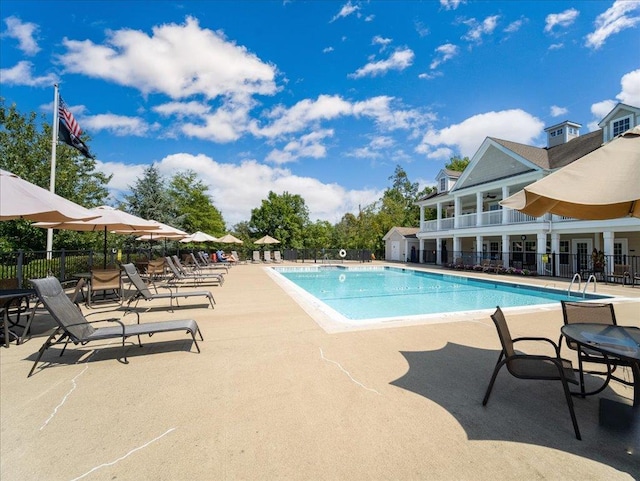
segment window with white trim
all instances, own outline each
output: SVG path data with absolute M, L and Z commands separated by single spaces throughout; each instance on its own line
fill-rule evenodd
M 614 137 L 623 133 L 630 129 L 630 118 L 628 117 L 623 119 L 616 121 L 613 122 L 613 135 Z
M 446 187 L 447 183 L 446 185 L 447 180 L 446 177 L 442 177 L 440 180 L 440 192 L 444 192 L 447 190 Z

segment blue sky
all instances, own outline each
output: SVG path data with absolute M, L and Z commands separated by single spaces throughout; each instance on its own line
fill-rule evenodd
M 568 119 L 583 124 L 582 133 L 590 132 L 618 101 L 640 107 L 640 1 L 474 1 L 470 0 L 410 1 L 153 1 L 1 1 L 0 95 L 24 113 L 36 111 L 52 116 L 54 82 L 90 140 L 89 147 L 96 155 L 99 169 L 115 175 L 110 186 L 114 198 L 121 198 L 147 165 L 155 163 L 166 177 L 186 168 L 194 170 L 209 187 L 214 204 L 221 210 L 229 227 L 248 218 L 270 191 L 296 193 L 304 196 L 312 218 L 333 221 L 379 198 L 398 164 L 420 185 L 433 185 L 437 173 L 453 155 L 472 156 L 487 135 L 544 147 L 544 128 Z

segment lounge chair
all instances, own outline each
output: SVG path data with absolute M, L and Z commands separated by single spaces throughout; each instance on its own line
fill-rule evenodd
M 632 281 L 630 270 L 630 265 L 614 264 L 614 268 L 612 273 L 606 275 L 607 281 L 615 282 L 622 281 L 622 285 L 626 285 L 627 281 L 631 283 Z
M 192 260 L 194 269 L 201 271 L 205 269 L 219 269 L 223 270 L 228 274 L 228 265 L 221 263 L 213 262 L 206 265 L 201 261 L 200 262 L 192 252 L 191 255 Z
M 267 250 L 266 249 L 263 253 L 263 258 L 265 263 L 269 263 L 272 262 L 271 255 L 271 251 Z
M 273 262 L 276 263 L 282 263 L 281 252 L 279 251 L 274 251 L 274 257 Z
M 224 273 L 215 273 L 211 272 L 205 273 L 195 265 L 191 264 L 189 266 L 185 266 L 179 259 L 176 254 L 172 256 L 173 263 L 182 274 L 186 276 L 193 276 L 197 278 L 215 278 L 219 280 L 221 286 L 224 282 Z
M 224 278 L 223 274 L 213 273 L 202 273 L 195 271 L 188 272 L 188 271 L 179 268 L 175 261 L 180 262 L 177 256 L 171 257 L 166 256 L 166 263 L 170 271 L 174 276 L 168 281 L 177 287 L 178 287 L 180 281 L 184 281 L 191 282 L 193 286 L 206 281 L 213 282 L 220 285 L 224 282 Z
M 596 394 L 604 390 L 612 379 L 630 386 L 634 385 L 631 381 L 612 375 L 617 366 L 631 366 L 630 362 L 617 358 L 609 357 L 597 351 L 565 339 L 567 347 L 577 352 L 580 387 L 580 393 L 575 393 L 583 396 Z M 585 323 L 594 323 L 606 325 L 617 325 L 614 307 L 612 303 L 594 303 L 561 301 L 564 324 Z M 601 387 L 590 392 L 585 392 L 584 373 L 607 376 Z M 606 365 L 606 371 L 593 371 L 585 370 L 582 364 L 586 362 Z M 560 351 L 564 336 L 561 335 L 558 344 Z
M 516 378 L 538 380 L 556 380 L 561 381 L 570 413 L 576 437 L 580 441 L 581 437 L 574 410 L 570 391 L 568 387 L 568 383 L 578 384 L 570 361 L 559 358 L 559 347 L 550 339 L 538 337 L 523 337 L 512 339 L 502 310 L 498 306 L 495 312 L 491 317 L 496 327 L 502 347 L 501 351 L 484 398 L 482 404 L 486 406 L 498 373 L 503 365 L 507 366 L 507 371 Z M 514 344 L 519 341 L 543 341 L 549 343 L 555 349 L 555 356 L 531 355 L 515 353 Z
M 50 347 L 65 342 L 60 357 L 63 354 L 69 341 L 76 345 L 84 345 L 92 341 L 112 339 L 122 339 L 122 347 L 126 346 L 125 341 L 128 337 L 137 336 L 139 345 L 141 346 L 140 335 L 151 335 L 162 332 L 185 331 L 192 336 L 196 349 L 200 352 L 195 335 L 197 332 L 203 341 L 202 335 L 195 320 L 180 320 L 145 323 L 139 324 L 139 314 L 136 313 L 138 324 L 124 324 L 120 319 L 107 319 L 90 322 L 82 313 L 78 305 L 70 300 L 57 278 L 53 277 L 30 280 L 40 300 L 58 325 L 57 329 L 50 335 L 40 349 L 28 376 L 32 375 L 44 352 Z M 96 322 L 111 322 L 118 324 L 111 327 L 93 327 Z M 123 357 L 123 362 L 127 364 L 126 351 Z M 132 312 L 128 310 L 125 315 Z
M 164 286 L 160 286 L 169 289 L 169 293 L 152 293 L 142 279 L 134 265 L 130 264 L 124 264 L 123 267 L 131 282 L 136 292 L 127 302 L 128 306 L 135 301 L 134 307 L 136 307 L 141 298 L 147 301 L 158 299 L 170 299 L 170 308 L 173 309 L 173 299 L 177 298 L 198 297 L 206 296 L 212 308 L 214 308 L 215 301 L 210 291 L 199 291 L 177 292 L 173 292 L 170 287 Z
M 252 263 L 260 263 L 262 262 L 260 258 L 260 252 L 258 251 L 253 251 L 252 256 Z
M 237 261 L 238 264 L 245 264 L 247 263 L 246 259 L 241 260 L 240 256 L 239 256 L 237 251 L 233 250 L 231 253 Z

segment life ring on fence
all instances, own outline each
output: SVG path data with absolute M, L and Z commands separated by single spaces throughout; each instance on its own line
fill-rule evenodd
M 340 274 L 339 277 L 339 282 L 341 282 L 341 283 L 345 281 L 346 279 L 346 278 L 345 274 Z
M 339 254 L 340 257 L 344 259 L 345 258 L 347 254 L 345 249 L 340 249 Z

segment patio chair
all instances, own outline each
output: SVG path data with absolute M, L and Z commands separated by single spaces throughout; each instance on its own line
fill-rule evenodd
M 262 262 L 260 258 L 260 252 L 258 251 L 253 251 L 252 256 L 252 263 L 260 263 Z
M 193 286 L 202 282 L 207 281 L 214 282 L 220 285 L 224 282 L 224 278 L 223 274 L 213 273 L 208 273 L 206 274 L 195 271 L 187 271 L 179 268 L 176 262 L 180 262 L 177 256 L 171 257 L 167 256 L 165 259 L 168 267 L 173 276 L 169 281 L 169 282 L 178 287 L 178 281 L 186 281 L 191 282 Z
M 233 250 L 232 249 L 231 254 L 237 259 L 237 263 L 240 264 L 245 264 L 247 263 L 246 259 L 241 259 L 237 251 Z
M 276 263 L 282 263 L 281 252 L 279 251 L 274 251 L 274 255 L 273 262 Z
M 170 309 L 173 309 L 173 299 L 192 297 L 207 297 L 212 308 L 214 308 L 215 301 L 210 291 L 199 291 L 177 292 L 173 292 L 169 286 L 160 286 L 169 289 L 169 293 L 152 293 L 132 263 L 122 265 L 136 292 L 127 302 L 127 306 L 134 302 L 134 309 L 141 298 L 147 301 L 158 299 L 170 299 Z
M 582 397 L 599 393 L 604 390 L 612 379 L 632 387 L 633 383 L 625 379 L 612 375 L 617 366 L 631 366 L 630 362 L 619 358 L 609 357 L 600 352 L 578 344 L 565 338 L 565 342 L 568 348 L 577 351 L 580 393 L 573 393 L 578 394 Z M 597 303 L 573 302 L 561 300 L 564 324 L 585 323 L 594 323 L 606 325 L 617 325 L 613 303 Z M 597 389 L 589 392 L 585 392 L 584 373 L 606 376 L 604 383 Z M 584 362 L 606 365 L 606 371 L 584 370 Z M 565 337 L 561 335 L 558 344 L 558 355 L 562 345 L 562 339 Z
M 138 336 L 138 346 L 142 346 L 140 339 L 141 335 L 152 335 L 162 332 L 185 331 L 192 336 L 196 349 L 200 352 L 195 335 L 197 332 L 203 341 L 202 335 L 195 320 L 182 320 L 162 321 L 139 324 L 139 314 L 135 312 L 138 322 L 134 324 L 125 324 L 119 319 L 106 319 L 98 321 L 88 321 L 81 311 L 78 305 L 70 300 L 57 278 L 53 277 L 48 277 L 41 279 L 33 279 L 31 282 L 40 300 L 51 315 L 58 327 L 47 339 L 39 350 L 35 361 L 27 377 L 31 376 L 45 351 L 50 347 L 64 342 L 64 346 L 59 356 L 63 355 L 68 343 L 84 345 L 92 341 L 112 339 L 122 339 L 122 347 L 126 346 L 124 341 L 129 337 Z M 92 325 L 99 322 L 112 322 L 118 325 L 107 327 L 96 327 Z M 125 351 L 123 358 L 123 363 L 128 363 Z M 127 311 L 125 315 L 133 311 Z
M 111 300 L 106 298 L 107 291 L 110 291 L 114 294 L 117 302 L 122 303 L 122 293 L 123 289 L 120 269 L 94 269 L 91 273 L 91 277 L 88 286 L 88 292 L 86 301 L 87 307 L 92 307 L 94 300 L 95 293 L 103 291 L 104 297 L 104 301 Z
M 559 348 L 551 339 L 536 337 L 523 337 L 512 339 L 503 313 L 499 306 L 491 317 L 496 327 L 502 347 L 501 351 L 484 398 L 482 404 L 486 406 L 498 373 L 503 365 L 507 366 L 508 372 L 518 379 L 545 380 L 554 380 L 561 381 L 570 413 L 576 437 L 580 441 L 581 437 L 574 410 L 570 391 L 568 387 L 568 383 L 578 384 L 570 361 L 562 359 L 558 356 Z M 543 341 L 549 343 L 555 350 L 555 356 L 519 354 L 515 352 L 514 344 L 520 341 Z
M 606 274 L 607 281 L 615 282 L 622 281 L 623 286 L 626 285 L 627 281 L 631 283 L 632 281 L 630 271 L 630 265 L 614 264 L 614 268 L 611 274 Z
M 263 253 L 263 258 L 265 263 L 273 262 L 272 261 L 271 256 L 271 251 L 267 250 L 266 249 Z

